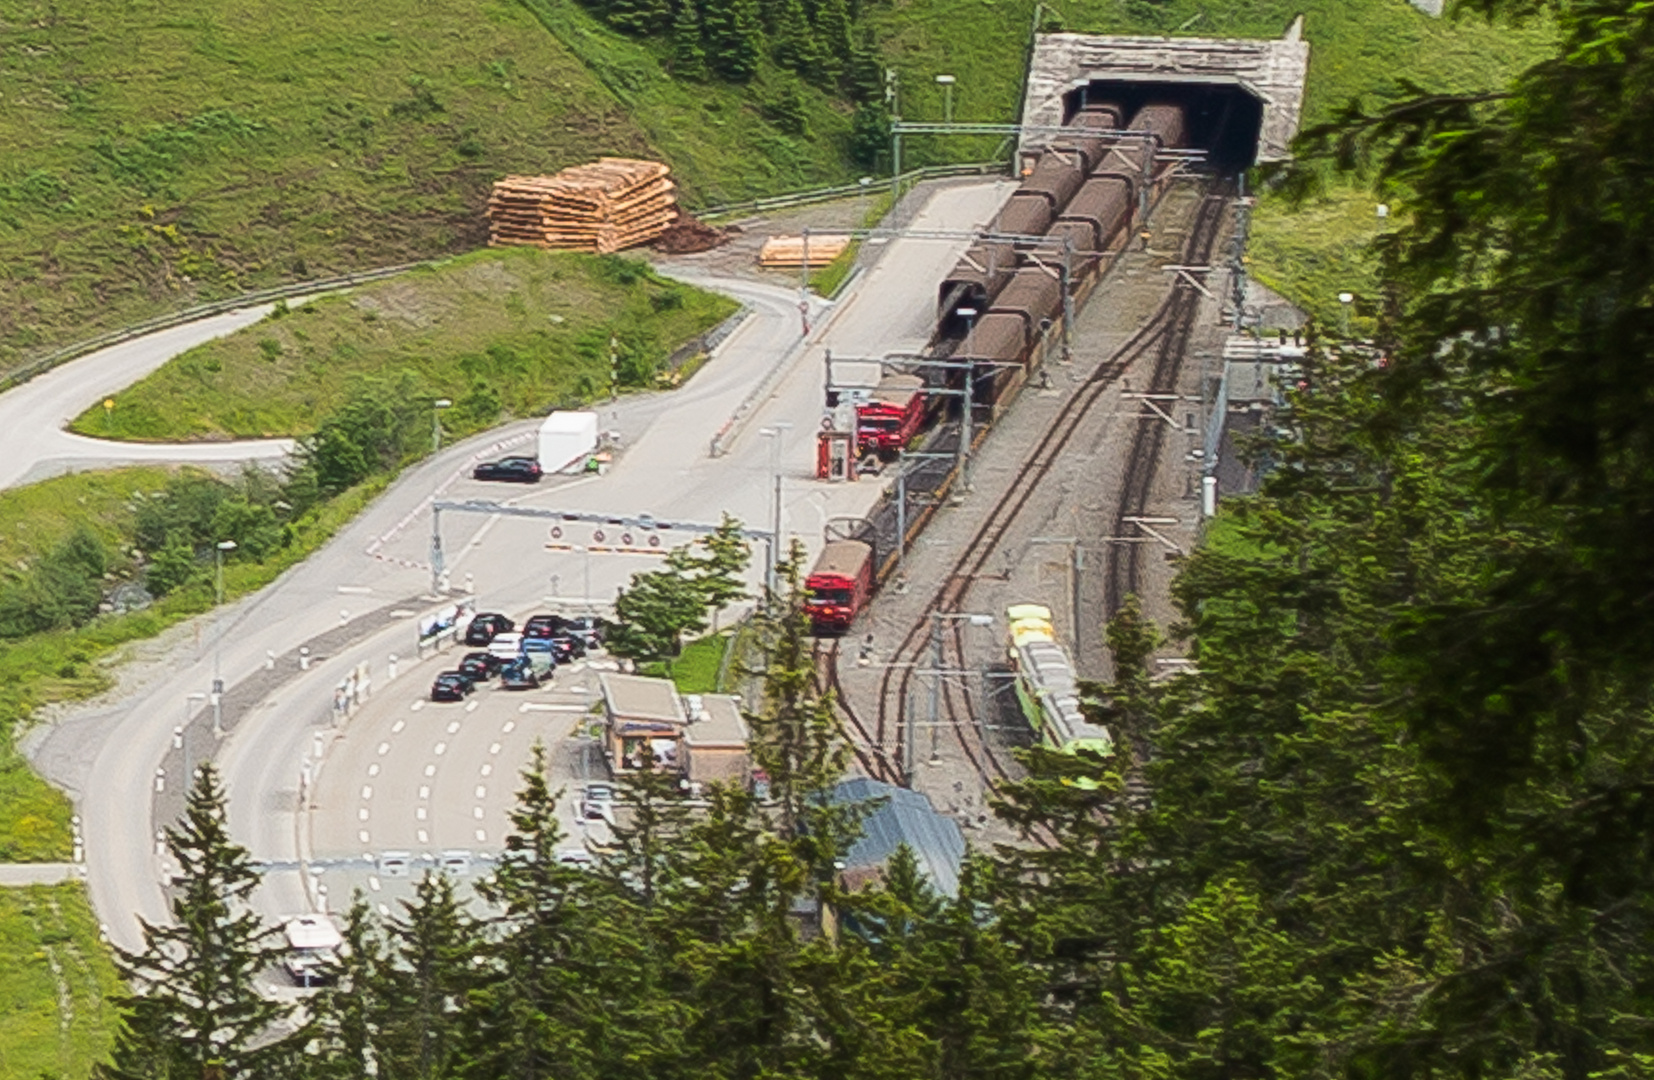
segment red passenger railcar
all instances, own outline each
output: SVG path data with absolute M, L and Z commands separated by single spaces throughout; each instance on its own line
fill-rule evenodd
M 836 636 L 845 633 L 869 600 L 873 587 L 873 550 L 868 543 L 852 540 L 834 540 L 827 543 L 806 581 L 805 610 L 811 621 L 813 633 L 819 636 Z
M 859 450 L 863 453 L 873 452 L 889 455 L 897 454 L 917 433 L 924 423 L 927 401 L 923 380 L 916 375 L 888 375 L 881 381 L 869 400 L 857 405 L 857 425 Z

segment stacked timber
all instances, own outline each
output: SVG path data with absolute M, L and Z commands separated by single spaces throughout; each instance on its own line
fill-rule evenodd
M 491 246 L 528 245 L 555 249 L 608 253 L 651 242 L 676 220 L 678 213 L 668 167 L 658 162 L 604 157 L 595 163 L 566 169 L 551 177 L 511 176 L 495 183 L 487 208 Z
M 803 236 L 772 236 L 767 239 L 759 254 L 759 266 L 772 269 L 800 269 L 804 264 L 807 256 L 809 266 L 813 268 L 824 266 L 842 254 L 851 242 L 851 238 L 845 235 L 812 233 L 807 239 Z

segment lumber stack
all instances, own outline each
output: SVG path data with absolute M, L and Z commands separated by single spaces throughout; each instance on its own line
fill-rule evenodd
M 772 236 L 767 239 L 759 254 L 759 266 L 774 269 L 799 269 L 804 265 L 806 244 L 803 235 L 793 236 Z M 808 238 L 808 264 L 813 268 L 824 266 L 839 256 L 850 244 L 851 238 L 845 235 L 812 233 Z
M 532 245 L 555 249 L 608 253 L 647 243 L 665 231 L 678 216 L 668 166 L 657 162 L 604 157 L 595 163 L 566 169 L 551 177 L 510 176 L 496 182 L 487 205 L 491 246 Z

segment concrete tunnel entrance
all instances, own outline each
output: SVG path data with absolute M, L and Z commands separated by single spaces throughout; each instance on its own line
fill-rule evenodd
M 1164 81 L 1152 79 L 1109 79 L 1094 79 L 1064 94 L 1062 120 L 1065 125 L 1088 103 L 1107 102 L 1122 105 L 1125 117 L 1132 117 L 1141 106 L 1151 102 L 1176 104 L 1184 107 L 1187 127 L 1186 147 L 1206 152 L 1206 166 L 1222 173 L 1244 170 L 1256 163 L 1263 120 L 1263 101 L 1235 82 L 1211 81 Z

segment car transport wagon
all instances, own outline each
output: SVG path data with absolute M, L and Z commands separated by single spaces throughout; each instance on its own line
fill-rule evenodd
M 845 632 L 868 601 L 873 588 L 873 552 L 871 546 L 861 541 L 840 539 L 827 543 L 805 583 L 806 591 L 805 611 L 811 620 L 813 632 L 818 635 L 837 635 Z

